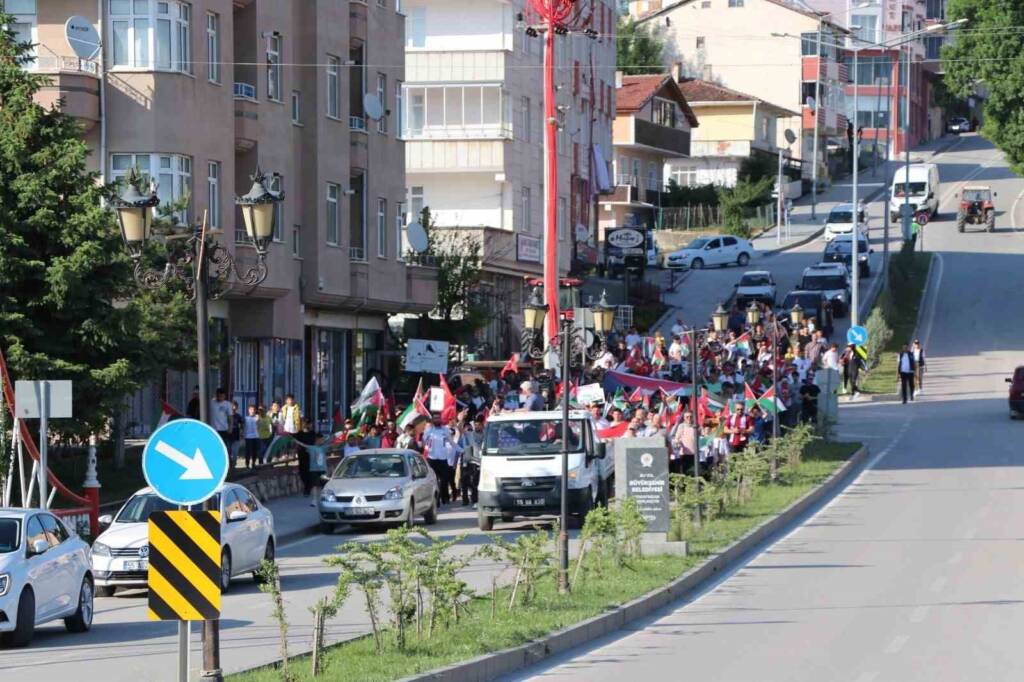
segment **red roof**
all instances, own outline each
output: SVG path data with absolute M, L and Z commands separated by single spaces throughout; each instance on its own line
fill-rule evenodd
M 687 101 L 694 103 L 717 102 L 758 102 L 795 116 L 799 114 L 784 109 L 755 96 L 731 89 L 719 84 L 710 81 L 699 79 L 687 79 L 677 84 Z
M 616 91 L 616 114 L 628 114 L 639 110 L 653 97 L 668 87 L 668 97 L 676 100 L 692 127 L 697 127 L 699 124 L 696 116 L 688 105 L 687 100 L 670 74 L 653 74 L 651 75 L 622 76 L 622 87 Z

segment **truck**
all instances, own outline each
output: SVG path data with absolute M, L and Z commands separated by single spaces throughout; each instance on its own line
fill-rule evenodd
M 491 531 L 496 520 L 510 523 L 518 517 L 537 517 L 561 514 L 561 481 L 563 449 L 561 410 L 508 412 L 489 417 L 483 435 L 478 493 L 478 527 L 484 531 Z M 606 505 L 613 489 L 614 463 L 606 455 L 606 446 L 598 436 L 596 422 L 590 412 L 571 409 L 569 417 L 568 460 L 568 505 L 571 525 L 580 526 L 591 509 L 598 505 Z

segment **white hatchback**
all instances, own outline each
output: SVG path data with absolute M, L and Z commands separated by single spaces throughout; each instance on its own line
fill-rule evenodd
M 69 632 L 85 632 L 91 628 L 93 617 L 93 581 L 90 569 L 90 554 L 88 544 L 69 531 L 60 519 L 48 512 L 34 509 L 0 508 L 0 643 L 7 646 L 24 646 L 30 642 L 36 626 L 53 620 L 62 619 Z
M 851 235 L 853 231 L 853 224 L 854 220 L 853 207 L 851 203 L 837 204 L 830 212 L 824 224 L 824 237 L 826 242 L 831 242 L 837 235 Z M 859 209 L 858 222 L 858 232 L 862 235 L 867 235 L 870 229 L 869 217 L 862 204 Z
M 722 266 L 734 264 L 744 267 L 756 256 L 756 251 L 753 246 L 748 240 L 729 235 L 715 235 L 694 239 L 685 247 L 669 254 L 665 261 L 665 267 L 672 269 L 687 269 L 699 270 L 706 266 L 717 265 Z
M 152 488 L 147 487 L 134 494 L 122 507 L 114 517 L 100 517 L 100 524 L 110 526 L 94 541 L 92 549 L 92 563 L 98 597 L 112 596 L 117 588 L 146 589 L 149 564 L 148 519 L 152 512 L 173 510 L 177 507 L 161 499 Z M 276 545 L 273 517 L 269 509 L 259 503 L 249 490 L 237 484 L 224 483 L 214 495 L 215 506 L 221 511 L 221 591 L 228 591 L 232 577 L 251 571 L 255 572 L 262 560 L 274 558 Z

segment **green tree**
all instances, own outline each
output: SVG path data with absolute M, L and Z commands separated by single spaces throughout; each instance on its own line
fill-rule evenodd
M 774 184 L 773 178 L 768 177 L 754 182 L 741 180 L 732 188 L 719 187 L 719 199 L 722 209 L 725 232 L 744 238 L 750 238 L 750 229 L 746 219 L 748 210 L 770 198 L 771 190 Z
M 34 95 L 48 83 L 48 78 L 23 70 L 30 46 L 16 43 L 11 32 L 0 28 L 0 340 L 14 378 L 57 378 L 74 380 L 74 419 L 55 422 L 53 426 L 68 435 L 83 435 L 103 429 L 124 398 L 161 370 L 191 358 L 189 343 L 194 337 L 188 325 L 188 304 L 180 294 L 164 293 L 138 296 L 113 213 L 100 204 L 113 189 L 99 184 L 98 174 L 87 169 L 88 152 L 77 121 L 56 109 L 45 109 L 34 102 Z M 0 13 L 0 26 L 7 26 L 11 16 Z
M 647 25 L 639 25 L 631 19 L 627 18 L 619 21 L 616 39 L 617 69 L 628 75 L 639 75 L 657 73 L 664 71 L 662 60 L 664 41 L 653 35 Z
M 1015 171 L 1024 173 L 1024 105 L 1020 96 L 1024 89 L 1024 33 L 1006 29 L 1024 25 L 1024 4 L 1016 0 L 949 0 L 947 7 L 948 20 L 968 19 L 967 27 L 943 48 L 942 56 L 946 72 L 946 84 L 954 95 L 963 98 L 971 96 L 979 82 L 983 81 L 989 95 L 984 103 L 984 122 L 983 133 L 1007 155 Z

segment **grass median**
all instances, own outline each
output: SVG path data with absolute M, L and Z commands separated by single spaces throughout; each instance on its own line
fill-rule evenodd
M 725 511 L 689 535 L 691 552 L 687 557 L 663 556 L 638 556 L 620 566 L 606 566 L 598 577 L 586 572 L 574 585 L 570 596 L 559 595 L 552 575 L 538 581 L 532 601 L 509 610 L 510 587 L 499 588 L 494 596 L 487 594 L 474 597 L 453 624 L 427 639 L 411 634 L 403 651 L 394 646 L 394 637 L 386 634 L 383 649 L 378 651 L 372 636 L 361 637 L 325 649 L 319 679 L 335 681 L 382 681 L 395 680 L 522 644 L 597 615 L 661 587 L 730 545 L 756 526 L 775 515 L 820 484 L 858 449 L 861 444 L 816 441 L 807 446 L 800 462 L 774 484 L 757 486 L 745 504 Z M 287 679 L 296 681 L 313 680 L 309 656 L 294 657 L 287 672 L 278 667 L 268 667 L 230 676 L 231 682 L 269 682 Z

